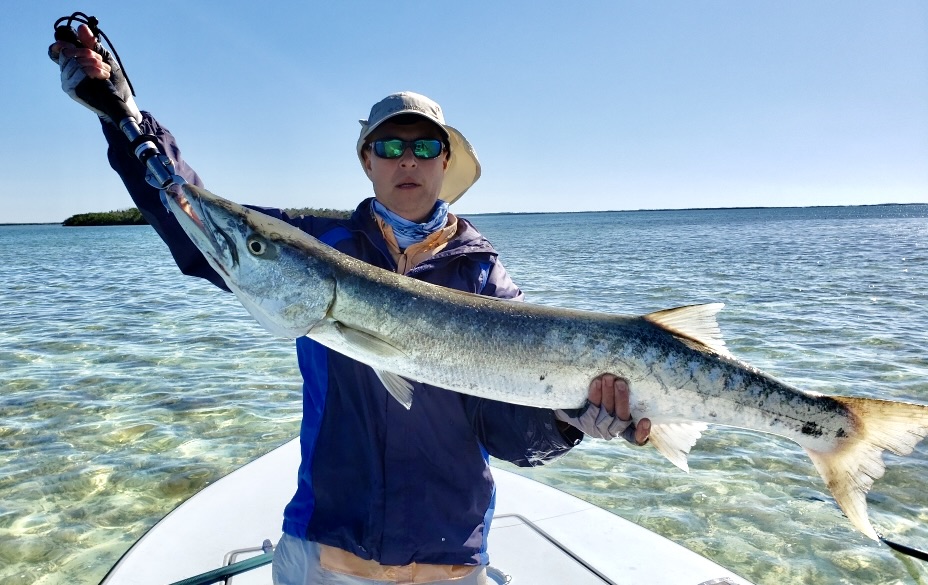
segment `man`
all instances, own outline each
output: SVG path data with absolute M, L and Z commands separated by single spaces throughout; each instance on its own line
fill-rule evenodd
M 284 511 L 283 536 L 275 551 L 273 578 L 279 584 L 340 583 L 434 583 L 477 584 L 486 582 L 487 536 L 494 506 L 494 486 L 488 463 L 490 454 L 522 466 L 539 465 L 555 459 L 580 442 L 584 433 L 607 440 L 620 435 L 640 445 L 647 441 L 650 421 L 630 422 L 627 383 L 609 373 L 590 381 L 588 406 L 573 413 L 499 403 L 415 383 L 416 401 L 408 411 L 390 396 L 372 369 L 305 338 L 296 341 L 298 362 L 304 379 L 301 436 L 302 457 L 296 494 Z M 440 106 L 423 96 L 409 92 L 391 95 L 374 105 L 357 141 L 357 155 L 373 186 L 374 197 L 363 200 L 349 220 L 289 216 L 279 209 L 261 211 L 287 221 L 343 252 L 377 266 L 446 287 L 499 298 L 522 299 L 522 293 L 510 279 L 491 245 L 470 223 L 447 210 L 480 176 L 480 166 L 472 147 L 460 132 L 445 123 Z M 138 111 L 127 89 L 123 73 L 84 25 L 77 32 L 84 49 L 58 42 L 48 52 L 61 67 L 63 90 L 99 115 L 108 110 L 105 104 L 75 97 L 75 86 L 84 78 L 112 80 L 116 97 L 124 102 L 141 126 L 175 162 L 175 170 L 189 182 L 201 186 L 200 178 L 184 161 L 172 135 L 149 114 Z M 169 247 L 181 270 L 227 288 L 160 202 L 158 191 L 144 182 L 144 168 L 128 149 L 128 141 L 104 113 L 102 128 L 109 145 L 109 161 L 124 182 L 135 203 Z

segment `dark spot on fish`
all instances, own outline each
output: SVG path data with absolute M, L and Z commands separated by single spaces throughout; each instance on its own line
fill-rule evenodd
M 844 438 L 848 436 L 846 432 L 843 428 L 839 428 L 836 432 L 836 437 L 840 438 Z
M 820 427 L 816 423 L 812 422 L 806 422 L 801 429 L 802 434 L 816 437 L 820 437 L 823 433 Z
M 546 375 L 542 374 L 539 379 L 541 381 L 545 380 Z
M 717 417 L 717 413 L 715 412 L 711 412 L 710 411 L 709 416 L 713 418 Z

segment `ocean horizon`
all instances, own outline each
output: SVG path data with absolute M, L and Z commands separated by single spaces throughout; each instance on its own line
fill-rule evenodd
M 857 208 L 911 206 L 922 206 L 928 203 L 876 203 L 874 204 L 825 205 L 795 206 L 746 206 L 712 207 L 672 208 L 645 208 L 621 210 L 589 210 L 567 211 L 526 211 L 465 213 L 460 215 L 466 217 L 522 215 L 580 214 L 607 213 L 667 212 L 686 211 L 750 210 L 792 209 L 796 210 L 826 208 Z M 20 223 L 14 222 L 6 223 L 0 222 L 0 226 L 58 225 L 64 222 L 67 218 L 58 222 L 24 222 Z M 115 211 L 123 211 L 133 207 L 127 207 Z M 107 213 L 90 211 L 80 213 Z M 91 226 L 67 226 L 71 227 L 93 227 Z M 353 210 L 340 210 L 349 213 Z

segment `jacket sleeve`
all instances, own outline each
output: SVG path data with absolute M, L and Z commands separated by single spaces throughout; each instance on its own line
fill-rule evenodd
M 572 427 L 561 425 L 554 416 L 554 410 L 517 405 L 462 395 L 465 402 L 465 410 L 476 435 L 489 454 L 499 459 L 505 460 L 522 467 L 539 466 L 554 460 L 581 442 L 584 433 Z
M 223 290 L 229 290 L 222 279 L 188 237 L 172 214 L 166 209 L 160 198 L 160 191 L 145 181 L 146 169 L 129 149 L 129 141 L 114 125 L 103 122 L 103 132 L 109 145 L 108 158 L 111 166 L 119 175 L 138 209 L 167 245 L 175 261 L 183 274 L 204 278 Z M 191 184 L 203 188 L 203 183 L 199 176 L 185 161 L 173 135 L 148 112 L 142 112 L 143 118 L 141 125 L 142 132 L 156 137 L 159 149 L 174 161 L 175 173 Z M 262 212 L 292 223 L 291 219 L 282 210 L 260 208 Z M 311 222 L 312 218 L 300 218 L 303 223 Z
M 182 273 L 207 279 L 220 288 L 228 290 L 221 278 L 212 268 L 161 201 L 159 190 L 145 182 L 146 169 L 130 150 L 128 140 L 119 129 L 111 124 L 103 122 L 103 132 L 109 145 L 108 158 L 111 166 L 121 178 L 137 208 L 166 244 Z M 159 149 L 173 160 L 176 174 L 182 177 L 190 184 L 203 187 L 203 182 L 194 170 L 185 162 L 172 134 L 148 112 L 143 112 L 143 119 L 140 125 L 143 132 L 156 137 Z
M 581 442 L 583 437 L 582 432 L 568 425 L 561 424 L 556 418 L 553 410 L 512 404 L 464 395 L 462 395 L 465 405 L 465 410 L 476 435 L 490 455 L 523 467 L 542 465 L 559 457 Z M 489 272 L 482 294 L 508 299 L 523 300 L 524 294 L 514 283 L 500 262 L 496 261 Z
M 519 301 L 524 300 L 524 294 L 512 280 L 508 273 L 497 257 L 491 267 L 487 276 L 487 280 L 482 289 L 481 294 L 488 296 Z

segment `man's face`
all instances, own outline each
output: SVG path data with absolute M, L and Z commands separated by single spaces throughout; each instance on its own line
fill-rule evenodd
M 407 148 L 401 157 L 394 159 L 383 159 L 374 154 L 368 146 L 363 153 L 365 170 L 372 182 L 375 196 L 380 203 L 396 214 L 411 221 L 420 222 L 429 216 L 437 200 L 442 187 L 447 161 L 445 151 L 433 159 L 419 159 L 414 156 L 411 148 Z M 403 125 L 387 122 L 382 125 L 369 137 L 368 142 L 379 139 L 396 138 L 407 141 L 422 139 L 444 139 L 442 132 L 436 125 L 423 119 L 412 124 Z

